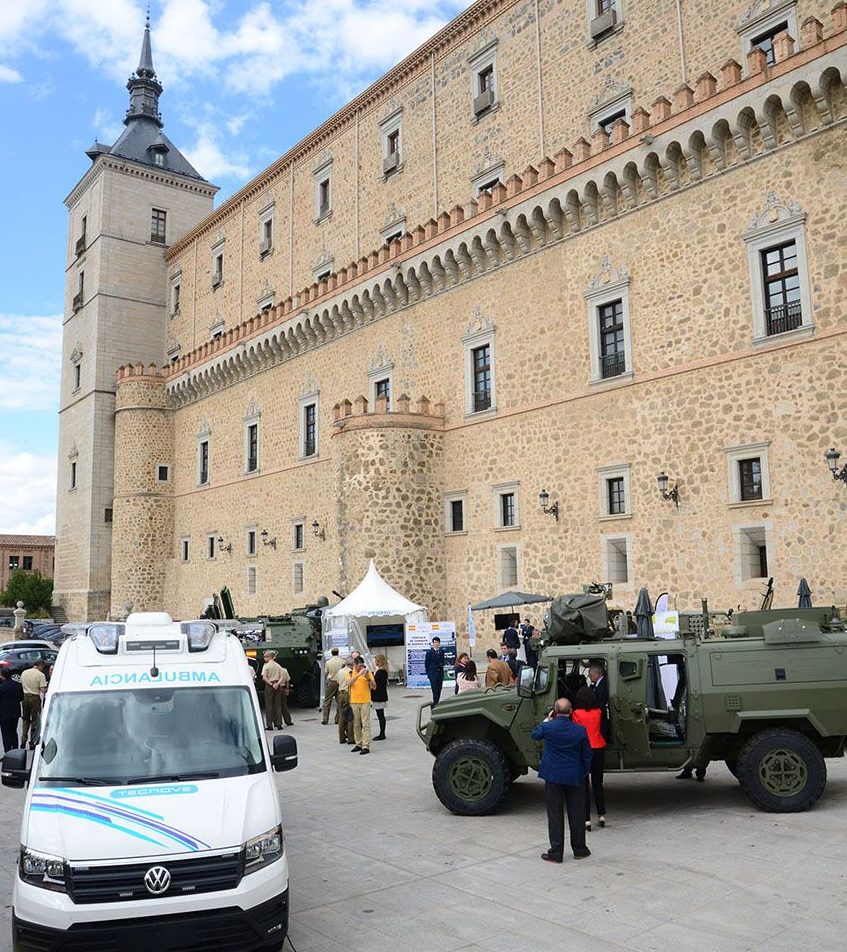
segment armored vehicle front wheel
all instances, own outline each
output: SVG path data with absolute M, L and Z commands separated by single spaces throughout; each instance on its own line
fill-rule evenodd
M 483 815 L 493 811 L 505 798 L 509 789 L 512 775 L 509 763 L 502 751 L 493 742 L 477 739 L 458 739 L 449 743 L 436 757 L 432 777 L 434 789 L 440 801 L 454 814 L 468 816 Z
M 773 729 L 753 735 L 740 751 L 737 763 L 737 776 L 742 789 L 754 805 L 767 812 L 801 812 L 809 809 L 817 802 L 826 784 L 826 766 L 821 752 L 811 740 L 800 732 L 788 729 Z

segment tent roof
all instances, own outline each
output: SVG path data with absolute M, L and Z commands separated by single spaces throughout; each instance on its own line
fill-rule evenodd
M 404 616 L 415 612 L 426 611 L 423 607 L 408 600 L 385 582 L 378 573 L 372 559 L 367 572 L 361 583 L 346 597 L 340 602 L 324 612 L 324 617 L 363 616 Z

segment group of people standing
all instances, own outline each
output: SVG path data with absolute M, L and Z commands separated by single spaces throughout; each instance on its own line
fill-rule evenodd
M 28 746 L 30 750 L 34 750 L 40 735 L 42 709 L 47 690 L 48 684 L 44 671 L 45 663 L 39 660 L 34 666 L 22 672 L 19 681 L 14 679 L 7 671 L 0 671 L 0 733 L 2 737 L 4 751 Z M 22 728 L 20 738 L 18 734 L 18 724 L 22 719 Z
M 328 724 L 333 700 L 336 704 L 335 722 L 338 726 L 339 743 L 349 745 L 360 755 L 369 754 L 372 741 L 381 741 L 386 739 L 385 709 L 388 702 L 388 662 L 386 656 L 381 654 L 375 656 L 373 672 L 368 668 L 364 657 L 355 649 L 347 659 L 342 659 L 338 648 L 333 648 L 325 666 L 325 695 L 322 710 L 322 725 Z M 372 710 L 376 712 L 380 732 L 372 737 L 371 724 Z

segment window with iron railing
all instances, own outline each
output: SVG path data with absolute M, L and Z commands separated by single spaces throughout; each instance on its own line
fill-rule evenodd
M 625 339 L 622 298 L 601 305 L 598 309 L 599 330 L 600 338 L 600 376 L 604 379 L 616 377 L 626 372 Z
M 803 321 L 796 241 L 792 241 L 761 251 L 762 272 L 764 284 L 764 298 L 766 331 L 769 336 L 793 330 L 801 326 Z
M 473 412 L 480 412 L 488 409 L 492 406 L 491 393 L 491 349 L 489 343 L 473 349 L 472 354 L 473 388 Z

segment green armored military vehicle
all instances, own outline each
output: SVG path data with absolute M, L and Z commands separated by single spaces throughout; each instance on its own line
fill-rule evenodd
M 812 808 L 826 784 L 825 758 L 843 756 L 847 728 L 847 631 L 836 609 L 791 609 L 738 613 L 730 620 L 709 614 L 704 601 L 702 614 L 680 614 L 680 636 L 674 640 L 620 637 L 611 629 L 602 597 L 579 595 L 554 599 L 543 651 L 536 669 L 523 668 L 518 685 L 465 693 L 443 699 L 423 726 L 424 704 L 418 715 L 417 732 L 435 758 L 432 777 L 436 795 L 449 810 L 462 816 L 491 813 L 506 800 L 511 782 L 539 765 L 542 745 L 531 740 L 529 731 L 548 714 L 556 697 L 569 696 L 593 663 L 605 665 L 610 695 L 611 740 L 605 754 L 605 771 L 675 771 L 683 767 L 704 768 L 711 761 L 724 760 L 753 804 L 769 812 L 796 812 Z
M 256 688 L 262 704 L 264 685 L 260 675 L 265 650 L 276 651 L 276 660 L 288 671 L 291 678 L 290 702 L 305 707 L 316 707 L 320 699 L 321 675 L 319 663 L 322 642 L 321 627 L 321 615 L 329 600 L 321 596 L 314 605 L 309 605 L 278 616 L 262 615 L 252 618 L 235 618 L 235 611 L 229 590 L 224 588 L 214 600 L 206 616 L 216 620 L 217 625 L 235 626 L 235 633 L 240 637 L 248 660 L 256 675 Z

